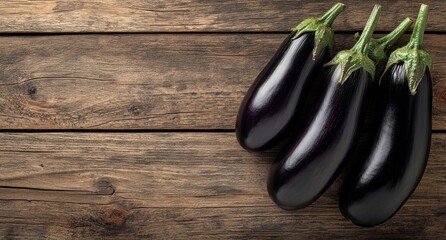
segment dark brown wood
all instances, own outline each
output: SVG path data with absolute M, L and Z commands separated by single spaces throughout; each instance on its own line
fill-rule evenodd
M 133 0 L 109 1 L 28 0 L 2 1 L 0 8 L 0 32 L 147 32 L 163 32 L 238 31 L 287 31 L 304 19 L 310 17 L 318 17 L 338 1 L 330 0 L 322 1 L 292 0 L 278 1 L 260 0 L 241 0 L 233 1 L 193 0 L 171 1 L 167 0 L 155 1 Z M 357 31 L 362 29 L 375 3 L 381 4 L 383 9 L 377 29 L 388 31 L 392 29 L 406 16 L 416 18 L 420 4 L 416 1 L 380 1 L 344 0 L 347 7 L 345 11 L 334 24 L 334 30 Z M 444 31 L 446 27 L 446 12 L 446 2 L 442 0 L 426 0 L 422 2 L 430 5 L 429 23 L 427 29 L 431 31 Z
M 416 191 L 394 218 L 375 228 L 359 228 L 342 217 L 338 209 L 338 190 L 342 182 L 342 176 L 316 203 L 301 211 L 283 211 L 273 204 L 266 191 L 266 176 L 278 149 L 260 154 L 249 154 L 238 146 L 234 132 L 174 132 L 204 129 L 232 130 L 240 101 L 254 79 L 273 54 L 289 30 L 305 18 L 319 16 L 337 1 L 294 0 L 276 1 L 259 0 L 230 1 L 192 0 L 170 1 L 123 0 L 119 1 L 17 0 L 0 2 L 0 65 L 0 131 L 0 146 L 0 239 L 277 239 L 443 239 L 446 233 L 446 132 L 446 58 L 444 51 L 446 20 L 446 2 L 442 0 L 426 0 L 430 10 L 425 46 L 434 59 L 433 80 L 434 89 L 433 129 L 442 131 L 434 134 L 429 162 L 424 176 Z M 353 32 L 361 30 L 374 4 L 379 2 L 383 7 L 377 31 L 390 31 L 406 17 L 416 18 L 420 3 L 411 1 L 374 1 L 348 0 L 346 10 L 334 23 L 336 51 L 352 47 Z M 362 141 L 351 161 L 356 161 L 366 145 Z M 156 130 L 156 132 L 106 132 L 106 130 L 131 130 Z M 41 33 L 109 33 L 105 34 L 63 34 L 45 35 Z M 101 132 L 88 132 L 94 129 L 105 130 Z M 407 34 L 400 43 L 407 42 Z M 27 33 L 19 36 L 14 33 Z
M 0 37 L 0 129 L 199 129 L 233 129 L 236 115 L 241 99 L 254 79 L 277 49 L 285 34 L 152 34 L 148 35 L 67 35 L 24 37 Z M 432 55 L 434 60 L 433 74 L 434 86 L 433 130 L 446 130 L 446 57 L 443 52 L 446 35 L 430 35 L 425 36 L 425 46 Z M 353 45 L 353 36 L 340 34 L 335 37 L 337 50 L 349 48 Z M 401 43 L 406 42 L 409 36 L 405 36 Z
M 359 228 L 343 218 L 337 208 L 339 180 L 315 203 L 302 211 L 292 212 L 281 210 L 272 203 L 266 192 L 265 181 L 269 166 L 274 157 L 276 150 L 261 154 L 249 154 L 239 147 L 233 133 L 0 133 L 0 236 L 6 239 L 15 238 L 39 238 L 62 239 L 97 238 L 135 239 L 135 237 L 154 238 L 218 237 L 223 238 L 262 238 L 275 237 L 291 239 L 303 238 L 330 239 L 337 238 L 374 239 L 407 238 L 440 239 L 445 236 L 446 215 L 446 164 L 446 134 L 434 134 L 431 153 L 427 169 L 417 190 L 396 216 L 384 224 L 374 228 Z

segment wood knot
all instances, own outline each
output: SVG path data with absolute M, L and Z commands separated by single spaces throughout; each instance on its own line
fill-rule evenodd
M 114 186 L 113 187 L 112 182 L 107 179 L 102 178 L 97 181 L 96 182 L 95 184 L 97 188 L 97 193 L 100 195 L 112 195 L 114 194 L 116 190 Z
M 126 219 L 127 221 L 128 212 L 125 208 L 121 207 L 116 207 L 118 208 L 110 208 L 106 209 L 99 215 L 99 219 L 103 226 L 108 229 L 121 229 L 121 228 L 125 227 Z
M 116 235 L 124 231 L 127 227 L 126 223 L 129 218 L 130 214 L 129 210 L 125 206 L 121 205 L 115 205 L 105 208 L 101 208 L 89 214 L 73 217 L 70 219 L 69 224 L 71 228 L 82 229 L 79 231 L 88 232 L 92 236 L 107 236 Z
M 442 102 L 446 102 L 446 88 L 438 87 L 440 88 L 437 88 L 436 94 L 438 97 Z
M 135 106 L 131 106 L 129 110 L 132 114 L 133 115 L 137 116 L 141 114 L 141 109 L 139 107 Z
M 133 103 L 128 109 L 128 110 L 132 115 L 136 116 L 140 115 L 144 113 L 148 113 L 153 109 L 153 105 L 152 105 L 149 103 L 140 104 L 138 103 Z
M 28 86 L 27 89 L 27 94 L 32 96 L 33 95 L 37 93 L 37 89 L 36 87 L 31 85 L 32 86 Z

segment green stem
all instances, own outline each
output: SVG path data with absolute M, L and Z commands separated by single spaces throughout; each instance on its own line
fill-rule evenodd
M 377 40 L 377 43 L 383 47 L 384 51 L 387 51 L 389 47 L 390 47 L 395 44 L 398 39 L 403 35 L 408 28 L 412 25 L 413 21 L 408 17 L 407 17 L 390 33 L 383 37 Z
M 318 21 L 322 22 L 329 26 L 331 26 L 334 21 L 339 14 L 344 10 L 345 6 L 343 3 L 336 3 L 332 8 L 325 13 L 322 17 L 318 18 Z
M 428 5 L 422 4 L 420 8 L 418 16 L 412 33 L 411 38 L 407 46 L 410 49 L 417 49 L 422 48 L 424 33 L 427 20 L 428 12 Z
M 367 50 L 368 44 L 375 28 L 381 11 L 381 5 L 376 4 L 374 7 L 372 12 L 357 43 L 353 46 L 351 50 L 354 51 L 358 52 L 362 54 L 367 55 Z

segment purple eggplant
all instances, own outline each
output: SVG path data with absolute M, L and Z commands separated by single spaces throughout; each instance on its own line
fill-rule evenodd
M 322 81 L 323 87 L 306 127 L 294 138 L 292 142 L 281 151 L 272 166 L 268 180 L 268 191 L 274 202 L 283 209 L 295 209 L 302 208 L 310 204 L 323 194 L 336 178 L 346 161 L 350 156 L 357 140 L 363 124 L 367 101 L 370 87 L 374 78 L 375 66 L 372 60 L 367 57 L 369 42 L 379 16 L 381 6 L 376 4 L 359 40 L 352 49 L 339 52 L 325 67 Z
M 338 3 L 320 18 L 311 18 L 305 20 L 292 30 L 291 34 L 286 38 L 276 53 L 256 79 L 248 91 L 240 107 L 236 122 L 236 133 L 238 141 L 243 148 L 250 151 L 260 151 L 268 149 L 280 143 L 293 126 L 298 115 L 302 110 L 304 101 L 312 81 L 321 70 L 324 64 L 329 60 L 333 42 L 333 31 L 330 27 L 334 20 L 344 10 L 344 4 Z
M 373 142 L 359 162 L 353 166 L 346 178 L 342 187 L 340 197 L 340 209 L 344 216 L 357 225 L 367 227 L 378 225 L 391 218 L 403 205 L 415 189 L 420 181 L 427 163 L 431 140 L 432 82 L 430 72 L 432 61 L 430 56 L 422 47 L 423 35 L 428 13 L 428 5 L 422 5 L 409 43 L 405 47 L 395 50 L 389 58 L 386 70 L 380 81 L 378 89 L 378 119 Z

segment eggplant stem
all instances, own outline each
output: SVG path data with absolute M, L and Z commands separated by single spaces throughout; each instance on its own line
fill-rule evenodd
M 336 3 L 332 8 L 325 13 L 322 17 L 318 18 L 318 21 L 325 23 L 327 26 L 331 26 L 334 21 L 339 14 L 344 11 L 345 5 L 346 4 L 340 3 Z
M 432 59 L 428 52 L 423 49 L 422 45 L 423 41 L 423 37 L 427 19 L 428 11 L 428 5 L 422 4 L 409 42 L 407 45 L 394 51 L 389 57 L 386 67 L 385 71 L 394 65 L 400 63 L 404 63 L 407 79 L 408 77 L 408 86 L 410 91 L 412 95 L 416 94 L 419 83 L 422 81 L 423 77 L 426 73 L 426 69 L 432 70 Z
M 424 33 L 428 16 L 428 5 L 424 4 L 422 4 L 420 8 L 419 13 L 409 42 L 407 45 L 408 48 L 413 49 L 417 49 L 422 48 L 423 42 Z
M 377 40 L 377 43 L 383 47 L 384 51 L 387 51 L 389 47 L 395 44 L 396 42 L 405 32 L 412 24 L 413 20 L 408 17 L 407 17 L 391 32 L 383 37 Z
M 377 4 L 374 7 L 372 12 L 368 20 L 360 37 L 356 44 L 355 44 L 351 50 L 354 51 L 358 52 L 362 54 L 367 55 L 367 52 L 368 44 L 370 40 L 374 30 L 377 24 L 381 10 L 381 5 Z

